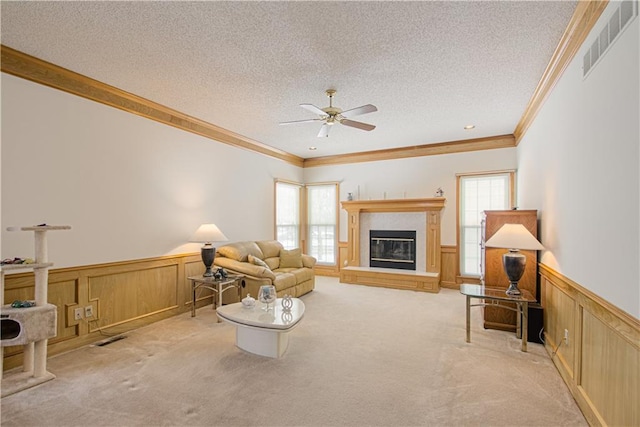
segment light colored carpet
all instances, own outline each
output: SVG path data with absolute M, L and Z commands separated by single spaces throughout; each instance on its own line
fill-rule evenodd
M 196 319 L 186 313 L 125 334 L 127 338 L 103 347 L 87 346 L 49 359 L 48 368 L 58 379 L 0 400 L 2 426 L 87 426 L 164 425 L 255 426 L 437 426 L 486 425 L 523 426 L 588 425 L 541 344 L 529 344 L 529 353 L 520 352 L 520 341 L 511 333 L 482 329 L 480 308 L 473 309 L 472 343 L 465 343 L 465 299 L 458 291 L 443 289 L 439 295 L 342 284 L 337 279 L 318 277 L 316 290 L 302 297 L 307 311 L 301 323 L 290 334 L 289 349 L 281 359 L 270 359 L 246 353 L 235 347 L 235 327 L 225 323 L 216 323 L 211 305 L 198 310 Z

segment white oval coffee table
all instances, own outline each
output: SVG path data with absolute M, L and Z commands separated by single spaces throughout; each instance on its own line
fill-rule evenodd
M 292 307 L 290 311 L 284 311 L 282 305 L 282 299 L 278 298 L 269 311 L 265 311 L 263 303 L 257 302 L 253 308 L 247 308 L 241 302 L 218 307 L 216 311 L 220 319 L 236 326 L 236 346 L 248 352 L 267 357 L 278 358 L 282 356 L 288 347 L 288 334 L 300 321 L 303 317 L 305 309 L 304 303 L 299 298 L 292 298 Z

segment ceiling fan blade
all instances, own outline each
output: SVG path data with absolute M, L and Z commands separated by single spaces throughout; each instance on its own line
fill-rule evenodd
M 327 137 L 329 136 L 329 132 L 332 126 L 326 123 L 324 123 L 321 128 L 317 136 L 320 137 Z
M 345 111 L 342 112 L 341 115 L 346 118 L 369 113 L 377 111 L 377 107 L 371 104 L 369 104 L 358 107 Z
M 300 104 L 301 107 L 305 109 L 321 116 L 327 116 L 327 113 L 318 107 L 312 104 Z
M 294 121 L 280 122 L 279 125 L 285 125 L 302 123 L 313 122 L 317 121 L 321 121 L 323 119 L 317 118 L 313 119 L 298 120 Z
M 371 130 L 375 129 L 376 126 L 369 124 L 361 122 L 345 119 L 344 119 L 339 122 L 343 125 L 356 128 L 367 131 L 371 131 Z

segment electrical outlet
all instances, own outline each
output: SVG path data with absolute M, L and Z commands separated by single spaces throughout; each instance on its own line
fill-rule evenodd
M 565 329 L 564 332 L 564 340 L 565 344 L 569 344 L 569 333 L 568 329 Z
M 74 320 L 81 320 L 83 315 L 83 311 L 82 308 L 76 308 L 74 311 Z
M 93 306 L 89 305 L 84 308 L 85 312 L 85 318 L 88 318 L 93 317 Z

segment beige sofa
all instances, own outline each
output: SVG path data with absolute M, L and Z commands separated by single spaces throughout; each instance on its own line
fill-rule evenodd
M 272 240 L 265 241 L 249 241 L 233 243 L 217 248 L 216 255 L 214 262 L 215 266 L 224 268 L 230 274 L 238 273 L 244 275 L 242 294 L 243 299 L 248 293 L 256 299 L 261 285 L 275 285 L 278 297 L 288 294 L 296 298 L 313 290 L 315 285 L 315 276 L 313 268 L 316 263 L 316 259 L 308 255 L 302 254 L 300 249 L 286 251 L 278 241 Z

